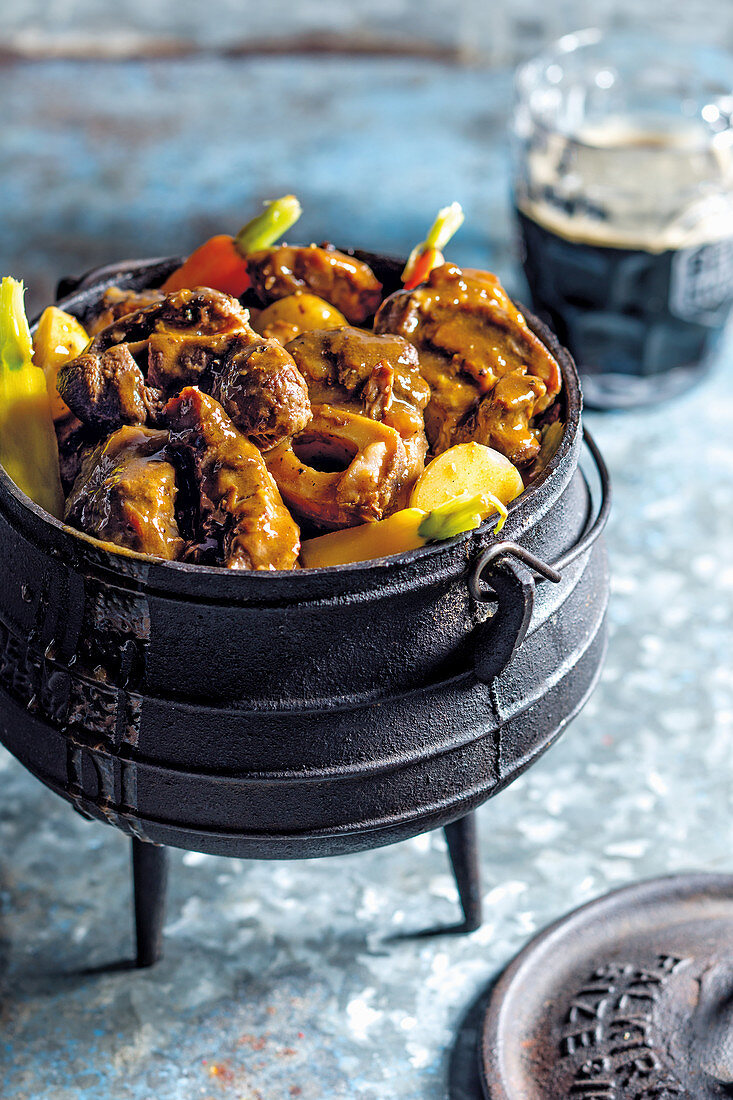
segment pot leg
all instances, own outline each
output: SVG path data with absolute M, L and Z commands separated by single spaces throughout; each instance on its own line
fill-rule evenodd
M 462 930 L 468 932 L 474 931 L 480 927 L 482 920 L 481 890 L 476 820 L 474 811 L 444 828 L 450 858 L 464 915 Z
M 165 914 L 168 871 L 168 853 L 167 848 L 138 840 L 132 837 L 132 859 L 134 890 L 135 919 L 137 950 L 136 965 L 140 968 L 151 966 L 162 957 L 162 937 Z

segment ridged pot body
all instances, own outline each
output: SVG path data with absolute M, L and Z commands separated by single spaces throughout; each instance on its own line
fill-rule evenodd
M 473 564 L 496 539 L 490 524 L 450 542 L 377 562 L 332 569 L 269 574 L 207 569 L 116 552 L 50 519 L 23 496 L 0 470 L 0 740 L 38 777 L 88 815 L 150 840 L 213 853 L 268 858 L 334 854 L 387 843 L 451 822 L 500 790 L 553 741 L 590 692 L 602 662 L 608 581 L 603 543 L 599 541 L 563 571 L 560 584 L 535 583 L 524 566 L 504 563 L 486 577 L 497 599 L 477 599 L 467 584 Z M 573 364 L 539 325 L 537 329 L 562 361 L 567 426 L 559 452 L 543 478 L 513 504 L 502 535 L 550 563 L 575 544 L 589 521 L 592 501 L 577 464 L 581 445 L 580 398 Z M 150 286 L 172 263 L 138 264 L 97 274 L 61 304 L 81 317 L 109 282 Z

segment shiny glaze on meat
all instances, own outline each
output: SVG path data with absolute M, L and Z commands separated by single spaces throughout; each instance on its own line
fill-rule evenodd
M 229 569 L 266 570 L 286 570 L 295 568 L 300 546 L 299 531 L 283 502 L 275 482 L 256 447 L 237 430 L 218 402 L 194 387 L 188 387 L 165 405 L 164 416 L 170 427 L 171 446 L 178 452 L 185 452 L 200 494 L 199 523 L 204 542 L 219 544 L 222 560 Z
M 289 569 L 297 567 L 299 531 L 283 502 L 315 526 L 330 529 L 377 520 L 407 505 L 411 486 L 424 467 L 429 438 L 436 454 L 455 443 L 473 440 L 495 447 L 530 472 L 540 444 L 536 417 L 549 407 L 560 389 L 560 369 L 491 274 L 442 265 L 415 291 L 394 293 L 378 310 L 374 332 L 350 326 L 330 299 L 352 315 L 374 311 L 380 288 L 369 268 L 331 249 L 281 247 L 253 256 L 253 286 L 269 304 L 250 325 L 249 314 L 234 297 L 204 288 L 149 295 L 150 303 L 131 312 L 149 293 L 108 292 L 104 306 L 113 323 L 96 333 L 84 353 L 59 371 L 61 393 L 76 415 L 58 442 L 66 489 L 75 478 L 68 506 L 70 520 L 98 537 L 151 554 L 240 569 Z M 143 423 L 171 430 L 156 432 Z
M 62 366 L 57 375 L 57 388 L 71 410 L 82 422 L 109 429 L 123 423 L 140 424 L 156 421 L 163 389 L 168 389 L 166 372 L 175 373 L 172 363 L 178 358 L 178 385 L 195 380 L 201 359 L 200 341 L 235 332 L 246 332 L 253 340 L 258 338 L 248 323 L 248 313 L 237 300 L 213 290 L 199 288 L 172 294 L 144 308 L 123 316 L 96 334 L 82 355 Z M 146 379 L 142 369 L 149 371 L 149 341 L 153 337 L 153 379 Z
M 55 427 L 59 453 L 59 468 L 62 487 L 65 495 L 70 492 L 81 468 L 81 464 L 87 450 L 99 441 L 97 433 L 71 415 L 62 421 L 56 422 Z
M 426 283 L 412 291 L 398 291 L 383 302 L 375 319 L 375 331 L 398 333 L 418 348 L 422 373 L 433 393 L 425 415 L 428 438 L 436 454 L 470 434 L 471 417 L 482 425 L 484 437 L 479 440 L 497 448 L 518 464 L 527 464 L 539 451 L 539 433 L 530 425 L 531 418 L 546 409 L 560 390 L 561 378 L 558 365 L 542 342 L 532 333 L 522 315 L 507 296 L 495 275 L 445 264 L 433 270 Z M 514 381 L 495 391 L 499 379 L 512 374 Z M 485 400 L 488 404 L 479 417 L 477 409 Z
M 430 390 L 421 375 L 418 354 L 410 342 L 400 336 L 375 334 L 352 326 L 330 330 L 306 332 L 291 341 L 287 347 L 312 391 L 314 400 L 333 403 L 340 397 L 349 398 L 360 393 L 376 369 L 386 362 L 393 370 L 393 398 L 420 411 L 426 406 L 430 398 Z
M 221 335 L 176 334 L 168 332 L 155 332 L 147 340 L 147 383 L 166 397 L 175 395 L 186 385 L 205 386 L 204 380 L 218 372 L 229 354 L 233 343 L 239 341 L 242 347 L 248 346 L 253 339 L 259 339 L 254 332 L 245 332 Z
M 303 289 L 325 300 L 339 310 L 349 323 L 361 323 L 375 313 L 381 301 L 383 287 L 367 264 L 327 246 L 296 247 L 283 245 L 248 255 L 247 266 L 253 289 L 263 306 Z
M 92 355 L 117 344 L 125 343 L 132 346 L 147 341 L 153 333 L 165 333 L 205 337 L 241 331 L 252 331 L 249 325 L 249 313 L 234 297 L 208 288 L 199 287 L 192 290 L 184 290 L 173 292 L 154 304 L 124 316 L 98 333 L 86 350 Z
M 219 398 L 240 430 L 263 448 L 272 447 L 303 428 L 311 417 L 307 387 L 292 358 L 277 341 L 263 339 L 248 323 L 248 314 L 235 299 L 215 291 L 200 289 L 173 293 L 152 306 L 127 315 L 97 335 L 82 355 L 59 371 L 59 389 L 68 394 L 70 408 L 83 422 L 105 430 L 123 423 L 157 423 L 165 400 L 181 391 L 184 386 L 195 384 Z M 145 377 L 139 363 L 147 368 Z
M 307 383 L 312 404 L 326 404 L 333 407 L 352 410 L 393 428 L 401 434 L 407 453 L 408 467 L 405 490 L 409 488 L 423 468 L 427 445 L 424 427 L 423 411 L 430 398 L 430 389 L 420 373 L 418 355 L 414 347 L 399 335 L 378 335 L 352 327 L 326 331 L 306 332 L 286 345 Z
M 262 450 L 267 450 L 304 429 L 311 418 L 311 407 L 307 385 L 291 356 L 277 340 L 260 340 L 243 347 L 240 341 L 233 343 L 221 368 L 214 376 L 210 392 L 218 399 L 238 428 Z
M 264 339 L 249 329 L 221 336 L 172 336 L 167 333 L 155 333 L 148 341 L 148 382 L 167 396 L 173 396 L 185 386 L 194 384 L 220 401 L 239 430 L 263 449 L 269 448 L 304 428 L 311 416 L 307 386 L 293 359 L 277 341 Z
M 534 460 L 539 453 L 541 442 L 541 432 L 528 426 L 545 394 L 543 383 L 534 376 L 513 372 L 500 377 L 491 393 L 479 401 L 456 427 L 451 438 L 451 444 L 474 441 L 496 449 L 508 457 L 518 466 L 526 466 Z
M 169 560 L 177 559 L 184 548 L 175 517 L 176 487 L 174 468 L 167 456 L 168 433 L 137 426 L 125 426 L 118 429 L 86 454 L 82 461 L 81 469 L 66 503 L 65 516 L 68 522 L 104 541 Z
M 302 433 L 263 455 L 284 498 L 297 514 L 322 527 L 338 528 L 381 519 L 404 505 L 403 491 L 408 475 L 407 455 L 403 440 L 396 430 L 349 409 L 316 404 L 313 408 L 313 419 Z

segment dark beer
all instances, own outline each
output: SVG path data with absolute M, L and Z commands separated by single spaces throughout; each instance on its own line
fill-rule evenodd
M 655 401 L 684 390 L 704 373 L 719 340 L 733 301 L 733 66 L 730 56 L 644 35 L 592 29 L 566 36 L 518 70 L 512 132 L 514 161 L 513 186 L 525 270 L 536 310 L 548 320 L 577 359 L 587 403 L 599 407 L 628 407 Z
M 733 237 L 705 241 L 686 248 L 652 250 L 579 240 L 557 233 L 517 207 L 523 263 L 535 310 L 546 319 L 575 357 L 581 371 L 586 402 L 594 407 L 623 407 L 654 401 L 685 390 L 706 370 L 722 334 L 733 299 Z

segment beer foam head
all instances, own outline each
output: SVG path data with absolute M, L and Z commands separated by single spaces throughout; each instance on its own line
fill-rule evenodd
M 586 125 L 571 137 L 557 132 L 544 135 L 544 141 L 531 144 L 526 153 L 526 186 L 517 188 L 517 204 L 528 216 L 568 239 L 609 246 L 661 251 L 733 236 L 733 133 L 712 135 L 692 120 L 683 120 L 680 126 L 651 129 L 644 121 L 612 115 L 605 121 Z
M 699 58 L 691 45 L 622 31 L 605 34 L 594 29 L 567 36 L 517 71 L 514 125 L 516 204 L 530 217 L 565 237 L 592 244 L 657 251 L 680 248 L 733 236 L 733 59 L 725 53 L 707 49 Z

